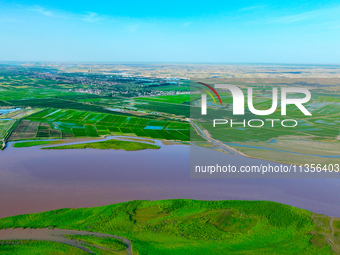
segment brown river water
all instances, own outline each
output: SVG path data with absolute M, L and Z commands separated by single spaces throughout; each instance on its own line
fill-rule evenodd
M 24 148 L 14 148 L 10 146 L 0 153 L 0 217 L 5 217 L 20 214 L 32 213 L 61 208 L 74 208 L 99 206 L 139 199 L 155 200 L 181 198 L 207 200 L 223 200 L 234 199 L 257 200 L 269 200 L 287 204 L 310 210 L 314 212 L 340 217 L 340 179 L 336 178 L 330 179 L 258 179 L 200 179 L 190 178 L 190 145 L 163 145 L 160 150 L 124 151 L 87 149 L 83 150 L 42 150 L 38 147 Z M 241 156 L 225 155 L 230 163 L 246 159 L 250 162 L 261 162 L 256 159 L 245 158 Z M 204 148 L 200 150 L 209 150 Z

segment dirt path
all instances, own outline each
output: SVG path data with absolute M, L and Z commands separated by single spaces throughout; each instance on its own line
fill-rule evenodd
M 330 226 L 331 231 L 331 235 L 334 236 L 334 234 L 333 221 L 334 217 L 330 217 L 329 228 Z
M 30 240 L 49 241 L 58 242 L 70 245 L 78 248 L 84 251 L 90 253 L 94 253 L 83 245 L 87 244 L 85 242 L 69 239 L 64 237 L 64 235 L 91 235 L 99 237 L 108 237 L 115 238 L 121 240 L 127 247 L 126 251 L 128 255 L 132 255 L 131 247 L 131 243 L 128 239 L 118 236 L 113 235 L 94 232 L 74 230 L 58 229 L 22 229 L 4 229 L 0 230 L 0 240 Z M 106 250 L 111 250 L 104 247 L 94 246 L 97 248 L 105 249 Z
M 232 147 L 227 145 L 220 141 L 213 138 L 207 130 L 202 130 L 197 124 L 192 121 L 190 121 L 191 124 L 199 135 L 200 135 L 209 142 L 213 143 L 215 145 L 223 151 L 229 154 L 238 155 L 240 155 L 248 157 L 247 155 L 240 151 Z

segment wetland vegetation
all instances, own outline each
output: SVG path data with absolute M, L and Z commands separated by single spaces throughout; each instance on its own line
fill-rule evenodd
M 124 141 L 115 140 L 111 139 L 113 140 L 108 140 L 104 141 L 87 143 L 82 143 L 69 145 L 65 145 L 49 147 L 44 147 L 41 149 L 47 149 L 51 150 L 60 149 L 110 149 L 119 150 L 119 149 L 127 151 L 132 151 L 148 149 L 158 149 L 161 147 L 156 145 L 152 144 L 138 142 Z
M 339 250 L 340 219 L 316 214 L 290 206 L 273 202 L 261 201 L 203 201 L 178 199 L 178 200 L 146 201 L 135 201 L 93 208 L 71 209 L 63 209 L 34 214 L 21 215 L 0 219 L 0 228 L 30 228 L 34 229 L 41 228 L 72 229 L 111 234 L 125 237 L 131 241 L 133 254 L 207 254 L 213 250 L 215 254 L 238 254 L 242 253 L 257 254 L 337 254 Z M 115 249 L 124 249 L 124 244 L 119 241 L 87 236 L 73 236 L 72 238 L 86 242 L 90 245 L 101 245 Z M 16 248 L 22 255 L 26 244 L 22 242 L 23 246 L 18 245 L 9 247 L 0 244 L 0 251 Z M 51 251 L 61 249 L 65 245 L 61 247 L 50 247 Z M 100 250 L 93 250 L 97 254 L 105 254 Z M 77 254 L 83 254 L 80 250 Z M 43 241 L 38 245 L 43 245 Z

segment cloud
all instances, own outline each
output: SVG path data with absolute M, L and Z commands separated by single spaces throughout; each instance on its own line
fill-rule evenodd
M 36 6 L 31 6 L 33 7 L 26 9 L 29 11 L 38 13 L 44 16 L 52 17 L 55 16 L 52 12 L 52 11 L 46 9 L 41 7 L 42 6 L 34 5 Z
M 87 12 L 84 14 L 76 14 L 67 12 L 57 11 L 52 11 L 42 7 L 38 5 L 33 6 L 25 9 L 28 11 L 37 13 L 37 14 L 49 17 L 63 19 L 71 19 L 78 20 L 86 22 L 94 23 L 99 21 L 102 17 L 97 13 L 93 12 Z
M 267 7 L 267 5 L 253 5 L 255 6 L 250 6 L 239 9 L 240 12 L 243 12 L 256 10 L 265 9 L 263 8 Z
M 140 28 L 140 24 L 133 24 L 135 25 L 131 25 L 127 27 L 127 31 L 130 32 L 135 32 Z
M 88 12 L 84 15 L 80 15 L 79 19 L 84 21 L 94 23 L 99 21 L 100 19 L 99 15 L 97 14 L 99 13 L 92 12 Z
M 13 23 L 20 22 L 20 20 L 12 17 L 4 16 L 0 15 L 0 24 L 3 23 L 1 24 L 8 23 Z
M 317 11 L 312 11 L 299 14 L 286 16 L 274 19 L 268 22 L 269 23 L 279 23 L 284 24 L 293 23 L 314 18 L 323 14 L 324 12 L 324 10 L 315 10 Z
M 182 23 L 183 27 L 188 27 L 192 25 L 194 23 L 190 22 L 184 22 Z
M 335 6 L 332 8 L 326 8 L 310 11 L 297 14 L 293 15 L 284 16 L 270 20 L 269 19 L 268 23 L 276 23 L 285 24 L 294 23 L 302 21 L 314 19 L 318 18 L 319 20 L 318 21 L 322 20 L 326 20 L 335 19 L 338 21 L 338 17 L 340 16 L 340 6 Z

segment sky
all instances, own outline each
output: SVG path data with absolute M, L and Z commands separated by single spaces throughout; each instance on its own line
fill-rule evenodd
M 99 62 L 160 62 L 183 63 L 280 63 L 313 64 L 340 64 L 340 1 L 298 1 L 275 0 L 261 1 L 231 1 L 227 0 L 193 1 L 180 0 L 166 1 L 133 0 L 117 1 L 60 0 L 56 1 L 14 1 L 0 0 L 0 61 L 44 61 Z

